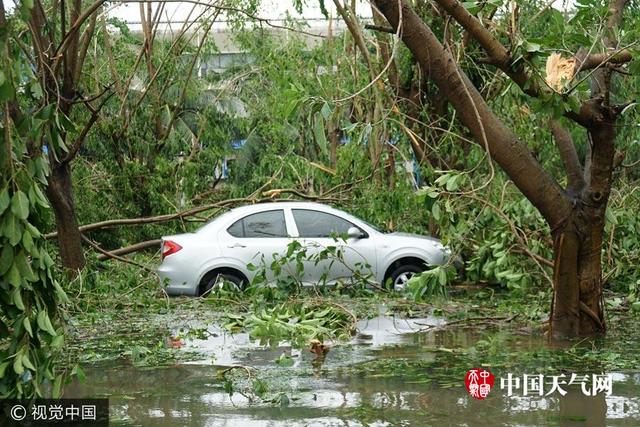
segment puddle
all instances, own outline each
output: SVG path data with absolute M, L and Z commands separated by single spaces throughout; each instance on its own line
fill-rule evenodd
M 322 364 L 315 363 L 315 356 L 307 350 L 294 350 L 286 342 L 274 348 L 265 347 L 245 333 L 231 334 L 217 326 L 202 327 L 198 336 L 185 337 L 182 349 L 202 355 L 201 360 L 159 368 L 139 368 L 126 364 L 85 367 L 86 382 L 71 384 L 66 390 L 65 397 L 105 396 L 110 398 L 112 425 L 197 426 L 302 426 L 489 425 L 535 426 L 542 425 L 581 426 L 640 426 L 640 372 L 613 373 L 613 394 L 587 397 L 578 389 L 570 388 L 565 396 L 509 396 L 497 386 L 486 401 L 473 400 L 462 386 L 462 378 L 452 387 L 431 378 L 428 368 L 432 362 L 439 362 L 437 369 L 448 368 L 447 352 L 470 348 L 486 337 L 483 331 L 444 330 L 424 331 L 432 326 L 441 324 L 442 320 L 435 317 L 408 320 L 381 315 L 358 323 L 358 334 L 348 343 L 333 346 Z M 231 397 L 223 388 L 218 374 L 222 366 L 241 365 L 257 368 L 257 376 L 272 386 L 269 397 L 281 390 L 287 393 L 286 407 L 259 399 L 252 401 L 237 392 Z M 545 348 L 545 341 L 539 336 L 512 336 L 507 345 L 530 349 Z M 274 362 L 283 352 L 294 358 L 292 367 L 279 367 Z M 379 362 L 364 370 L 352 369 L 370 361 Z M 415 366 L 426 366 L 425 371 L 414 375 Z M 190 327 L 201 327 L 202 323 L 187 323 Z
M 177 336 L 186 335 L 181 341 L 180 348 L 192 354 L 198 354 L 203 358 L 184 363 L 201 365 L 206 364 L 222 366 L 241 365 L 256 367 L 268 365 L 273 365 L 273 361 L 283 353 L 294 358 L 294 367 L 299 364 L 301 354 L 305 350 L 293 349 L 289 343 L 281 342 L 276 348 L 265 345 L 258 340 L 251 338 L 248 333 L 232 333 L 216 324 L 209 325 L 204 328 L 201 322 L 190 322 L 185 325 L 174 329 L 173 334 Z M 376 349 L 393 344 L 409 343 L 412 339 L 411 335 L 445 322 L 440 318 L 434 317 L 407 319 L 391 316 L 380 315 L 371 319 L 360 320 L 357 325 L 357 332 L 351 341 L 344 343 L 327 343 L 337 348 L 345 346 L 366 346 L 372 349 Z M 198 338 L 184 332 L 194 328 L 199 328 Z

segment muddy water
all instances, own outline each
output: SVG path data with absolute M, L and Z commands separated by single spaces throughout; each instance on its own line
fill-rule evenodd
M 549 396 L 523 396 L 521 392 L 510 396 L 499 388 L 499 379 L 486 401 L 471 399 L 463 386 L 463 376 L 451 381 L 437 375 L 438 369 L 448 369 L 447 356 L 470 347 L 487 336 L 481 331 L 428 331 L 442 321 L 436 318 L 405 320 L 384 316 L 359 323 L 359 333 L 350 344 L 333 346 L 323 361 L 319 361 L 309 351 L 293 349 L 285 344 L 275 348 L 264 347 L 244 334 L 232 335 L 215 326 L 208 327 L 206 337 L 186 339 L 183 350 L 199 355 L 196 360 L 167 367 L 147 369 L 134 367 L 128 364 L 86 367 L 87 381 L 67 388 L 66 396 L 105 396 L 110 398 L 112 425 L 171 426 L 313 426 L 486 425 L 537 426 L 541 425 L 582 426 L 640 426 L 640 372 L 613 373 L 613 393 L 609 396 L 586 397 L 580 388 L 568 388 L 565 396 L 555 393 Z M 255 375 L 269 385 L 266 400 L 250 399 L 237 392 L 230 396 L 223 388 L 217 373 L 224 367 L 239 364 L 255 368 Z M 509 341 L 511 345 L 542 349 L 546 344 L 541 337 L 523 337 Z M 292 367 L 278 367 L 273 361 L 283 353 L 292 356 L 294 362 Z M 407 372 L 402 366 L 426 366 L 439 361 L 433 371 Z M 377 362 L 366 369 L 358 369 L 372 361 Z M 513 375 L 523 374 L 514 369 Z M 196 327 L 192 324 L 181 327 Z

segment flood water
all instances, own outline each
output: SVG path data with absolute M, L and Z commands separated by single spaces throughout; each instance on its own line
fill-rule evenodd
M 215 326 L 207 326 L 207 335 L 186 340 L 182 349 L 200 356 L 191 361 L 159 368 L 134 367 L 129 363 L 88 366 L 84 367 L 87 378 L 82 384 L 74 383 L 66 389 L 65 397 L 109 397 L 112 425 L 169 426 L 433 426 L 484 425 L 534 426 L 545 425 L 576 426 L 640 426 L 640 367 L 636 371 L 612 373 L 613 383 L 611 395 L 586 396 L 579 387 L 565 387 L 567 394 L 563 396 L 556 392 L 548 396 L 528 395 L 518 392 L 509 397 L 500 387 L 500 378 L 508 373 L 503 369 L 496 371 L 496 383 L 486 400 L 476 400 L 470 397 L 463 385 L 464 374 L 452 379 L 437 373 L 450 369 L 448 359 L 459 349 L 469 348 L 485 337 L 483 331 L 449 330 L 428 330 L 442 322 L 437 318 L 405 320 L 386 316 L 359 322 L 359 333 L 349 344 L 335 345 L 321 362 L 307 349 L 297 350 L 285 345 L 274 348 L 261 345 L 246 334 L 230 334 Z M 264 399 L 250 399 L 237 392 L 230 396 L 224 389 L 218 374 L 224 367 L 241 365 L 253 368 L 255 377 L 264 380 L 270 388 Z M 541 336 L 523 336 L 508 341 L 509 345 L 522 346 L 532 349 L 549 345 Z M 283 353 L 293 357 L 293 366 L 279 367 L 274 361 Z M 510 371 L 514 376 L 532 372 L 520 372 L 515 367 Z M 464 371 L 478 366 L 457 367 Z

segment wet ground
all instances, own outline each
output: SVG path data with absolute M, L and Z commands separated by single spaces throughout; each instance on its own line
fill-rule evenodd
M 437 329 L 444 321 L 435 317 L 408 320 L 383 315 L 358 323 L 358 333 L 351 342 L 333 346 L 322 360 L 306 349 L 296 350 L 285 344 L 274 348 L 263 346 L 244 333 L 231 334 L 217 326 L 190 320 L 172 330 L 173 334 L 187 336 L 179 342 L 180 350 L 190 354 L 189 361 L 159 368 L 134 367 L 129 363 L 85 366 L 86 381 L 68 386 L 65 397 L 110 397 L 112 425 L 171 426 L 288 426 L 495 425 L 527 426 L 550 425 L 583 426 L 640 426 L 640 368 L 613 373 L 612 395 L 586 396 L 579 386 L 564 387 L 568 394 L 553 393 L 549 396 L 523 395 L 522 390 L 507 395 L 507 391 L 500 389 L 500 379 L 508 375 L 537 374 L 539 371 L 519 371 L 517 367 L 491 369 L 496 376 L 496 384 L 486 400 L 476 400 L 470 397 L 463 385 L 464 371 L 478 366 L 453 366 L 461 362 L 455 355 L 480 344 L 497 346 L 497 353 L 512 347 L 544 350 L 548 345 L 542 336 L 511 336 L 506 340 L 494 340 L 483 330 Z M 249 366 L 251 375 L 239 373 L 237 391 L 230 396 L 219 375 L 227 366 Z M 268 390 L 260 399 L 248 392 L 256 378 L 268 385 Z M 279 366 L 275 362 L 283 353 L 293 360 L 291 366 Z M 198 334 L 187 334 L 188 330 L 197 330 Z

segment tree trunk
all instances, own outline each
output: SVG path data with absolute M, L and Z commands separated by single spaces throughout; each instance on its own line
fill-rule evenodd
M 554 294 L 552 303 L 551 326 L 551 333 L 554 338 L 559 338 L 594 335 L 605 332 L 605 326 L 603 306 L 601 263 L 601 250 L 604 221 L 580 225 L 577 219 L 554 235 Z
M 82 236 L 78 226 L 75 209 L 73 194 L 70 166 L 68 162 L 59 163 L 55 162 L 52 166 L 51 172 L 48 178 L 48 184 L 46 193 L 55 214 L 58 242 L 61 260 L 64 267 L 73 272 L 80 270 L 85 266 L 85 259 L 82 247 Z
M 605 222 L 605 214 L 611 187 L 613 164 L 615 133 L 615 118 L 606 107 L 600 107 L 599 113 L 593 115 L 598 118 L 589 129 L 589 137 L 591 146 L 590 155 L 586 162 L 585 173 L 585 187 L 574 198 L 573 211 L 560 230 L 554 230 L 554 295 L 552 304 L 551 325 L 552 336 L 559 338 L 571 336 L 585 336 L 604 333 L 606 328 L 604 317 L 603 290 L 601 263 L 601 253 Z

